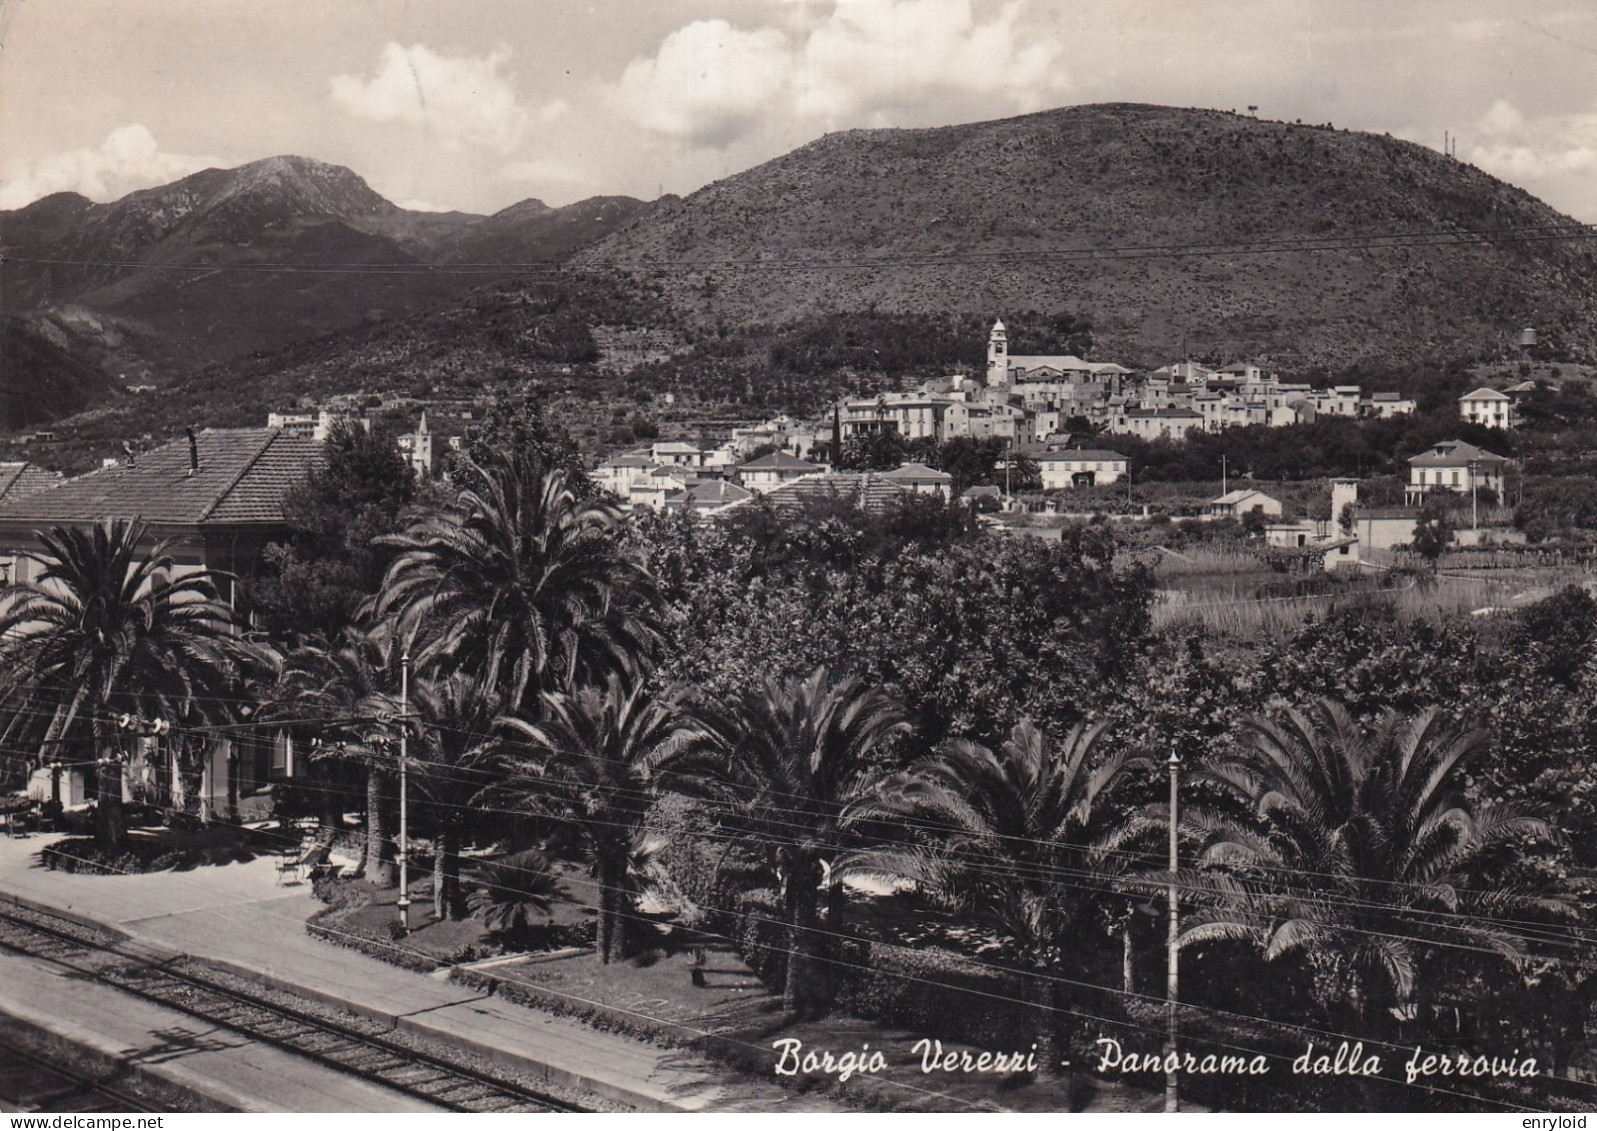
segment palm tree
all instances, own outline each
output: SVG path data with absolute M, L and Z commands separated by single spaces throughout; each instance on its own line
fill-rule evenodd
M 1103 926 L 1117 879 L 1127 873 L 1138 838 L 1159 828 L 1155 820 L 1116 802 L 1116 791 L 1147 761 L 1123 751 L 1104 756 L 1101 741 L 1107 724 L 1077 724 L 1058 747 L 1029 720 L 1022 720 L 997 752 L 973 741 L 952 741 L 941 751 L 884 780 L 847 812 L 849 823 L 909 821 L 921 834 L 916 845 L 879 847 L 851 857 L 848 868 L 910 879 L 946 903 L 950 910 L 1001 935 L 1014 966 L 1022 973 L 1036 1017 L 1039 1063 L 1056 1067 L 1056 979 L 1063 974 L 1084 974 L 1084 943 Z
M 28 719 L 44 719 L 41 745 L 52 753 L 77 740 L 92 745 L 99 767 L 96 837 L 105 845 L 120 845 L 126 833 L 121 804 L 122 774 L 114 716 L 125 713 L 150 719 L 206 723 L 227 721 L 248 672 L 265 662 L 261 651 L 237 635 L 232 610 L 217 596 L 216 575 L 207 569 L 178 573 L 171 540 L 160 540 L 142 550 L 147 530 L 141 521 L 109 520 L 89 530 L 62 526 L 38 535 L 43 551 L 23 555 L 43 567 L 37 579 L 10 585 L 0 595 L 0 689 L 6 702 L 19 706 L 25 697 L 27 714 L 13 714 L 6 731 L 13 737 L 28 733 Z
M 420 725 L 418 748 L 411 751 L 410 777 L 433 813 L 438 831 L 434 856 L 434 919 L 462 918 L 467 913 L 461 886 L 461 846 L 472 802 L 495 782 L 497 775 L 489 771 L 504 744 L 496 729 L 500 721 L 500 704 L 492 689 L 460 672 L 445 676 L 422 677 L 413 684 L 412 697 Z
M 1510 888 L 1492 871 L 1527 841 L 1553 835 L 1547 823 L 1509 807 L 1474 803 L 1466 797 L 1466 766 L 1485 747 L 1485 735 L 1448 722 L 1436 707 L 1411 715 L 1388 712 L 1366 733 L 1341 704 L 1323 699 L 1306 710 L 1289 711 L 1279 720 L 1251 718 L 1236 752 L 1200 776 L 1231 795 L 1243 817 L 1199 815 L 1196 822 L 1208 837 L 1199 862 L 1215 872 L 1216 901 L 1184 935 L 1183 945 L 1208 939 L 1244 939 L 1256 945 L 1267 961 L 1301 954 L 1314 972 L 1314 996 L 1336 1023 L 1386 1026 L 1395 1011 L 1410 1016 L 1449 952 L 1486 950 L 1514 964 L 1525 957 L 1525 940 L 1515 923 L 1569 917 L 1565 902 Z M 1492 882 L 1492 889 L 1472 890 L 1472 882 Z
M 640 563 L 622 551 L 612 533 L 620 514 L 612 505 L 579 498 L 564 471 L 549 470 L 526 452 L 509 452 L 484 465 L 465 458 L 462 477 L 469 483 L 446 508 L 416 520 L 405 533 L 376 540 L 399 551 L 368 611 L 377 618 L 395 617 L 403 632 L 416 635 L 418 671 L 466 672 L 499 696 L 512 714 L 536 707 L 538 694 L 601 681 L 610 670 L 626 667 L 651 647 L 655 636 L 641 598 L 650 592 L 650 579 Z
M 781 879 L 788 940 L 783 995 L 784 1010 L 801 1012 L 822 1005 L 811 975 L 820 951 L 817 921 L 818 890 L 828 867 L 842 854 L 844 811 L 863 794 L 871 778 L 871 759 L 893 736 L 910 730 L 902 705 L 852 672 L 836 673 L 823 664 L 803 677 L 769 677 L 725 708 L 705 709 L 706 737 L 662 762 L 673 770 L 673 788 L 695 790 L 694 782 L 722 776 L 738 808 L 736 822 L 749 839 L 766 848 Z
M 528 850 L 478 865 L 472 874 L 473 888 L 466 898 L 470 912 L 481 918 L 488 933 L 512 939 L 525 939 L 535 925 L 538 917 L 549 918 L 554 901 L 566 896 L 557 870 L 547 856 L 535 850 Z
M 671 700 L 656 697 L 640 679 L 628 687 L 613 673 L 602 688 L 587 687 L 573 694 L 547 695 L 541 723 L 533 724 L 509 718 L 504 725 L 530 738 L 539 755 L 508 758 L 502 766 L 508 777 L 498 789 L 511 797 L 516 807 L 569 820 L 581 831 L 597 887 L 597 953 L 602 964 L 623 957 L 626 923 L 635 916 L 632 865 L 653 796 L 653 765 L 670 757 L 695 731 L 682 720 Z
M 275 715 L 313 720 L 323 740 L 316 748 L 322 760 L 337 760 L 361 766 L 365 773 L 367 822 L 364 853 L 357 871 L 383 887 L 396 883 L 392 841 L 383 830 L 384 782 L 394 768 L 398 731 L 394 716 L 405 713 L 399 697 L 400 663 L 405 646 L 387 624 L 369 628 L 347 627 L 336 646 L 308 642 L 286 656 L 273 703 L 262 712 L 267 721 Z

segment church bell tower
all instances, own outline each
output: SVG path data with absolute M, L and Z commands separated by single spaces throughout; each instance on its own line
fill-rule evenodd
M 987 365 L 986 386 L 991 387 L 1008 387 L 1010 383 L 1007 333 L 1003 323 L 999 320 L 995 322 L 990 334 L 987 355 Z

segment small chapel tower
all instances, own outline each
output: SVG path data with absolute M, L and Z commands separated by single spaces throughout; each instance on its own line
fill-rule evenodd
M 1007 333 L 1003 323 L 999 320 L 995 322 L 989 337 L 987 361 L 986 386 L 1008 388 L 1010 383 Z

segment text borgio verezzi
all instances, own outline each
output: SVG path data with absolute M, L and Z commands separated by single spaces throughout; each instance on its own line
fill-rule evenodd
M 1117 1039 L 1099 1037 L 1096 1042 L 1099 1057 L 1092 1070 L 1099 1073 L 1180 1073 L 1190 1075 L 1266 1075 L 1272 1069 L 1267 1055 L 1203 1054 L 1185 1051 L 1155 1053 L 1126 1051 Z M 868 1041 L 858 1049 L 840 1053 L 825 1049 L 806 1049 L 797 1038 L 781 1038 L 771 1044 L 777 1055 L 773 1070 L 778 1076 L 827 1075 L 843 1082 L 857 1074 L 866 1075 L 883 1072 L 892 1064 L 883 1049 L 872 1050 Z M 920 1038 L 908 1050 L 924 1075 L 939 1073 L 1025 1075 L 1038 1071 L 1036 1044 L 1022 1051 L 946 1049 L 940 1040 Z M 1518 1049 L 1509 1057 L 1427 1052 L 1416 1045 L 1411 1056 L 1402 1063 L 1402 1074 L 1408 1083 L 1431 1077 L 1529 1077 L 1539 1074 L 1535 1057 L 1520 1057 Z M 1385 1066 L 1381 1054 L 1365 1051 L 1362 1042 L 1342 1042 L 1335 1051 L 1317 1051 L 1313 1042 L 1291 1062 L 1291 1073 L 1301 1075 L 1381 1077 Z

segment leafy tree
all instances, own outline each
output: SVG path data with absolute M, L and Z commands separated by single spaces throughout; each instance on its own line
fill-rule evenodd
M 1518 851 L 1520 840 L 1551 837 L 1547 823 L 1509 807 L 1474 803 L 1467 798 L 1468 763 L 1484 749 L 1484 735 L 1450 724 L 1435 707 L 1410 716 L 1389 712 L 1366 733 L 1340 704 L 1325 699 L 1307 711 L 1288 711 L 1281 719 L 1249 718 L 1242 743 L 1199 777 L 1230 795 L 1240 815 L 1196 818 L 1206 837 L 1199 863 L 1213 871 L 1215 902 L 1185 931 L 1183 946 L 1215 939 L 1249 940 L 1267 961 L 1302 954 L 1312 975 L 1314 996 L 1330 1023 L 1344 1031 L 1386 1033 L 1395 1010 L 1414 1016 L 1417 1001 L 1436 1001 L 1454 954 L 1484 950 L 1516 965 L 1527 955 L 1522 925 L 1571 915 L 1562 900 L 1509 889 L 1496 876 L 1502 859 Z
M 449 470 L 454 481 L 471 490 L 484 490 L 488 486 L 483 470 L 501 466 L 510 458 L 522 462 L 534 478 L 558 471 L 564 474 L 568 487 L 578 500 L 587 501 L 597 493 L 580 450 L 570 434 L 548 421 L 539 402 L 535 398 L 500 395 L 467 432 L 462 451 L 450 455 Z
M 938 898 L 961 920 L 988 926 L 1005 940 L 1009 960 L 1024 974 L 1036 1020 L 1038 1062 L 1057 1070 L 1057 979 L 1091 980 L 1090 941 L 1106 924 L 1117 878 L 1126 875 L 1138 838 L 1157 829 L 1157 823 L 1115 804 L 1113 795 L 1129 773 L 1150 766 L 1124 751 L 1106 756 L 1099 744 L 1105 726 L 1077 724 L 1059 746 L 1029 720 L 1021 721 L 997 751 L 971 741 L 953 741 L 944 750 L 885 780 L 847 811 L 850 824 L 905 822 L 922 833 L 910 846 L 891 845 L 856 854 L 848 868 L 909 879 Z
M 1439 569 L 1439 561 L 1449 545 L 1454 541 L 1455 531 L 1449 507 L 1444 503 L 1433 499 L 1427 501 L 1416 522 L 1411 543 L 1411 548 L 1429 563 L 1433 571 Z
M 955 437 L 944 442 L 939 448 L 936 466 L 953 477 L 952 490 L 955 495 L 963 494 L 970 486 L 995 485 L 1003 481 L 997 467 L 1006 454 L 1006 446 L 1001 438 L 975 439 L 967 437 Z
M 1103 528 L 1067 528 L 1059 542 L 971 533 L 952 540 L 903 541 L 880 532 L 856 534 L 840 523 L 816 532 L 813 541 L 771 553 L 739 527 L 663 520 L 636 529 L 660 586 L 666 669 L 712 696 L 731 698 L 760 686 L 771 673 L 798 677 L 821 665 L 858 665 L 878 685 L 896 690 L 915 724 L 915 741 L 929 750 L 951 736 L 1001 742 L 1016 717 L 1051 718 L 1066 726 L 1125 694 L 1132 685 L 1149 627 L 1151 580 L 1144 570 L 1117 563 L 1115 538 Z M 799 531 L 773 521 L 773 536 L 800 538 Z
M 838 468 L 853 470 L 880 471 L 891 470 L 901 465 L 907 456 L 905 442 L 896 429 L 888 428 L 850 438 L 844 442 L 842 451 L 837 461 Z
M 620 515 L 613 505 L 580 497 L 564 470 L 550 469 L 536 452 L 519 449 L 500 453 L 484 464 L 469 456 L 459 466 L 468 485 L 445 508 L 420 516 L 404 534 L 379 540 L 399 552 L 369 610 L 374 617 L 395 617 L 402 634 L 416 638 L 418 670 L 467 674 L 500 699 L 507 714 L 536 708 L 538 694 L 602 680 L 613 669 L 630 667 L 651 645 L 654 635 L 646 602 L 651 583 L 641 564 L 625 552 L 613 532 Z
M 1593 656 L 1593 645 L 1597 640 L 1597 600 L 1585 589 L 1571 585 L 1556 593 L 1521 609 L 1511 631 L 1516 653 L 1529 662 L 1531 678 L 1550 681 L 1564 688 L 1578 688 L 1583 669 Z
M 372 542 L 375 538 L 401 529 L 401 515 L 417 498 L 417 480 L 397 446 L 392 429 L 377 425 L 369 431 L 342 422 L 336 426 L 325 444 L 325 462 L 313 469 L 304 484 L 290 492 L 283 507 L 291 532 L 289 540 L 267 546 L 261 568 L 246 586 L 245 597 L 261 627 L 272 634 L 294 640 L 334 636 L 351 621 L 362 602 L 377 588 L 393 554 Z
M 0 698 L 7 710 L 6 741 L 34 740 L 53 753 L 73 745 L 92 749 L 99 768 L 96 837 L 103 846 L 120 846 L 127 836 L 121 801 L 123 769 L 114 717 L 123 713 L 186 725 L 228 722 L 248 675 L 265 667 L 266 655 L 237 635 L 232 610 L 220 599 L 212 571 L 178 572 L 171 540 L 150 541 L 141 521 L 109 520 L 89 530 L 61 526 L 39 535 L 42 551 L 23 555 L 42 567 L 38 579 L 9 585 L 0 594 Z M 191 787 L 198 785 L 193 763 L 184 768 Z

